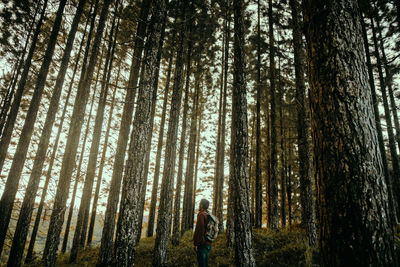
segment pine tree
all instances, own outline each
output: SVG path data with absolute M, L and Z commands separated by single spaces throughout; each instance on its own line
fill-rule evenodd
M 363 51 L 363 44 L 357 0 L 339 0 L 327 2 L 309 0 L 303 2 L 305 30 L 310 83 L 311 121 L 316 170 L 317 192 L 321 255 L 323 264 L 336 266 L 347 265 L 358 266 L 377 265 L 396 265 L 393 244 L 393 233 L 389 225 L 389 220 L 386 185 L 384 181 L 375 125 L 367 71 Z

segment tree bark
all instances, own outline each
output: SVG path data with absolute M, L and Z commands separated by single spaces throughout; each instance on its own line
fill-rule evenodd
M 73 168 L 83 121 L 85 110 L 95 66 L 103 33 L 108 10 L 112 0 L 105 0 L 103 5 L 95 38 L 94 40 L 91 54 L 87 69 L 83 80 L 79 84 L 70 125 L 70 128 L 60 172 L 60 177 L 55 198 L 55 200 L 50 222 L 43 256 L 44 264 L 48 266 L 54 266 L 56 261 L 58 247 L 60 239 L 60 235 L 64 218 L 66 202 L 68 197 L 68 190 L 70 185 Z
M 290 5 L 292 16 L 292 26 L 294 49 L 294 60 L 296 80 L 296 98 L 297 120 L 297 135 L 298 145 L 299 165 L 300 187 L 300 198 L 302 210 L 302 223 L 306 230 L 308 241 L 311 246 L 316 244 L 317 238 L 315 220 L 315 212 L 314 195 L 311 171 L 311 160 L 309 138 L 309 123 L 307 118 L 306 101 L 306 92 L 304 66 L 306 65 L 306 61 L 302 33 L 302 22 L 300 16 L 300 8 L 298 0 L 290 0 Z M 289 219 L 291 222 L 291 215 L 289 215 Z M 290 195 L 288 186 L 288 196 Z M 289 173 L 289 178 L 291 177 L 291 173 Z
M 115 224 L 123 171 L 124 167 L 124 162 L 131 124 L 136 92 L 140 66 L 146 31 L 147 19 L 152 1 L 143 1 L 141 7 L 135 41 L 134 49 L 131 66 L 127 90 L 125 97 L 123 110 L 114 161 L 113 170 L 106 210 L 99 255 L 97 266 L 106 266 L 112 262 L 112 257 L 114 233 Z
M 233 201 L 235 209 L 234 216 L 235 248 L 235 262 L 236 266 L 255 266 L 255 260 L 253 254 L 252 230 L 250 222 L 250 211 L 248 169 L 247 159 L 248 155 L 247 126 L 247 108 L 245 71 L 245 45 L 244 22 L 244 8 L 242 0 L 234 0 L 234 82 L 232 90 L 232 114 L 231 137 L 231 176 L 234 192 L 234 197 Z
M 336 266 L 396 266 L 393 235 L 389 220 L 386 185 L 383 178 L 381 158 L 376 131 L 366 65 L 363 53 L 363 44 L 358 4 L 356 0 L 338 0 L 327 2 L 305 0 L 303 4 L 308 63 L 310 84 L 311 120 L 316 175 L 321 256 L 323 265 Z
M 151 11 L 152 15 L 149 26 L 149 36 L 146 43 L 146 49 L 142 67 L 143 69 L 143 76 L 139 88 L 137 104 L 129 148 L 128 157 L 126 164 L 121 202 L 115 246 L 116 266 L 133 266 L 135 258 L 135 252 L 137 244 L 137 235 L 139 235 L 139 229 L 141 198 L 142 186 L 144 185 L 146 162 L 146 153 L 149 148 L 149 133 L 151 133 L 151 111 L 154 100 L 153 93 L 156 89 L 154 85 L 157 78 L 158 78 L 159 66 L 160 41 L 162 37 L 162 29 L 165 22 L 166 10 L 166 4 L 164 0 L 155 0 L 153 9 Z
M 2 250 L 8 227 L 17 190 L 23 166 L 25 162 L 27 152 L 33 131 L 34 125 L 36 119 L 48 72 L 54 51 L 58 33 L 60 28 L 66 0 L 61 0 L 57 12 L 44 57 L 36 81 L 34 90 L 26 116 L 24 124 L 12 163 L 0 202 L 0 255 Z

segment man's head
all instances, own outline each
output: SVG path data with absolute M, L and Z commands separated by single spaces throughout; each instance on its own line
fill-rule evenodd
M 209 206 L 209 201 L 206 199 L 201 199 L 199 206 L 199 210 L 203 210 L 201 209 L 207 210 Z

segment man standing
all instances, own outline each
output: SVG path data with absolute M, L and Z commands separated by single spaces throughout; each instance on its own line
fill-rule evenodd
M 193 239 L 194 247 L 197 253 L 198 267 L 208 267 L 209 252 L 211 248 L 211 242 L 206 239 L 206 233 L 208 221 L 208 213 L 209 201 L 205 199 L 201 199 L 199 207 L 199 212 L 197 216 L 197 220 L 194 234 Z

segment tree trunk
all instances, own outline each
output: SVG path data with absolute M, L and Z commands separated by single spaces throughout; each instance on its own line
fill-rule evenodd
M 168 243 L 171 229 L 172 213 L 173 192 L 176 150 L 178 127 L 181 104 L 183 81 L 183 73 L 185 50 L 185 44 L 187 33 L 187 28 L 189 19 L 186 15 L 186 8 L 188 4 L 188 0 L 184 0 L 181 4 L 181 12 L 180 16 L 181 20 L 180 25 L 180 33 L 175 67 L 173 91 L 172 94 L 171 105 L 167 135 L 163 176 L 161 186 L 159 210 L 157 220 L 156 238 L 154 247 L 153 266 L 166 266 L 167 262 L 167 257 Z
M 293 217 L 292 212 L 292 154 L 291 146 L 292 145 L 288 144 L 289 148 L 288 155 L 289 153 L 288 157 L 287 178 L 287 182 L 286 186 L 287 188 L 286 193 L 287 191 L 288 207 L 288 223 L 291 228 L 292 224 Z M 307 231 L 308 239 L 310 239 L 310 233 L 308 232 Z M 316 231 L 313 232 L 316 233 Z
M 26 116 L 24 124 L 12 163 L 0 202 L 0 255 L 2 250 L 11 215 L 16 193 L 18 189 L 18 185 L 29 145 L 33 131 L 34 125 L 40 105 L 40 102 L 45 85 L 45 83 L 56 43 L 58 33 L 60 28 L 66 0 L 61 0 L 57 12 L 44 57 L 37 78 L 34 90 Z M 26 236 L 26 233 L 21 233 L 21 237 Z M 22 224 L 20 229 L 22 232 Z M 34 187 L 31 188 L 33 191 Z
M 62 87 L 65 79 L 65 75 L 67 70 L 71 52 L 79 22 L 87 0 L 81 0 L 78 6 L 74 17 L 64 53 L 52 97 L 50 101 L 49 107 L 42 133 L 40 139 L 31 174 L 27 187 L 23 202 L 21 207 L 19 216 L 13 239 L 11 250 L 7 266 L 17 266 L 21 264 L 21 262 L 34 206 L 37 191 L 39 184 L 51 134 L 61 95 Z M 16 168 L 11 168 L 10 173 L 14 179 L 21 176 L 24 160 L 21 160 L 18 164 L 12 165 Z M 26 155 L 28 144 L 26 144 L 24 159 Z M 63 16 L 61 12 L 59 16 Z M 44 87 L 44 81 L 42 86 Z
M 87 240 L 87 244 L 90 245 L 92 241 L 97 212 L 97 206 L 100 190 L 103 173 L 106 157 L 107 150 L 109 143 L 108 141 L 112 125 L 111 125 L 114 108 L 115 97 L 117 89 L 117 85 L 114 89 L 113 95 L 111 101 L 111 106 L 110 108 L 105 137 L 103 146 L 98 175 L 96 183 L 95 193 L 94 197 L 91 211 L 91 215 L 89 227 Z M 120 77 L 121 62 L 118 69 L 117 79 L 115 81 L 118 86 L 118 84 Z
M 166 4 L 164 0 L 154 0 L 154 6 L 149 26 L 148 38 L 146 44 L 146 49 L 142 67 L 143 69 L 143 76 L 139 88 L 137 105 L 135 115 L 125 170 L 118 224 L 115 246 L 116 266 L 133 266 L 135 258 L 135 252 L 137 244 L 137 235 L 139 235 L 140 203 L 140 195 L 145 176 L 144 171 L 146 167 L 146 153 L 149 148 L 149 133 L 151 133 L 151 111 L 154 100 L 153 91 L 156 89 L 154 85 L 159 73 L 158 54 L 160 49 L 160 40 L 162 37 L 162 27 L 165 22 L 166 10 Z
M 374 22 L 372 14 L 370 14 L 371 25 L 373 36 L 373 40 L 378 71 L 381 91 L 385 116 L 386 123 L 387 127 L 387 131 L 389 142 L 389 148 L 391 156 L 392 162 L 393 173 L 392 177 L 393 181 L 393 197 L 395 198 L 397 205 L 397 214 L 400 214 L 400 178 L 400 165 L 398 155 L 397 155 L 395 138 L 393 128 L 391 114 L 388 101 L 386 87 L 387 85 L 384 78 L 383 74 L 382 65 L 378 44 Z
M 279 100 L 279 108 L 280 130 L 280 143 L 281 153 L 280 157 L 281 165 L 281 183 L 280 187 L 281 191 L 281 223 L 282 227 L 286 227 L 286 179 L 285 174 L 286 176 L 285 170 L 286 166 L 285 155 L 284 142 L 285 144 L 285 134 L 283 122 L 283 94 L 282 89 L 280 85 L 280 62 L 279 64 L 279 89 L 280 93 Z
M 271 112 L 270 116 L 271 130 L 271 170 L 270 180 L 271 206 L 271 220 L 269 223 L 269 227 L 274 230 L 278 230 L 279 224 L 279 216 L 278 193 L 278 172 L 277 168 L 278 163 L 277 158 L 277 141 L 276 118 L 276 105 L 275 82 L 275 60 L 274 33 L 273 29 L 274 29 L 273 13 L 272 0 L 269 0 L 269 7 L 268 11 L 269 21 L 269 33 L 270 65 L 270 98 Z
M 54 266 L 56 261 L 58 246 L 64 218 L 66 202 L 68 197 L 68 190 L 70 186 L 71 178 L 80 135 L 84 117 L 85 109 L 88 98 L 91 83 L 102 37 L 108 10 L 112 0 L 105 0 L 103 4 L 96 35 L 94 40 L 91 54 L 87 69 L 84 78 L 79 85 L 72 116 L 70 126 L 60 173 L 60 177 L 55 198 L 55 200 L 50 222 L 43 256 L 44 264 L 48 266 Z
M 164 96 L 162 112 L 159 133 L 157 148 L 155 168 L 153 181 L 151 198 L 150 205 L 148 224 L 147 235 L 149 237 L 153 236 L 154 228 L 155 214 L 156 210 L 157 196 L 158 188 L 161 163 L 161 157 L 163 145 L 164 130 L 166 115 L 166 111 L 168 100 L 168 96 L 172 67 L 173 55 L 173 51 L 170 56 L 168 65 L 166 86 L 164 92 Z M 174 38 L 175 34 L 173 34 L 172 41 Z
M 255 260 L 253 254 L 252 230 L 250 222 L 250 211 L 248 169 L 247 159 L 248 155 L 247 127 L 247 108 L 246 83 L 244 70 L 246 65 L 244 48 L 245 46 L 244 21 L 244 9 L 242 0 L 234 0 L 234 81 L 232 91 L 232 115 L 231 138 L 231 176 L 234 193 L 234 197 L 233 201 L 235 210 L 234 215 L 235 249 L 235 262 L 236 266 L 255 266 Z
M 306 92 L 304 66 L 306 65 L 306 61 L 302 33 L 302 22 L 300 16 L 300 8 L 297 0 L 290 0 L 290 5 L 292 16 L 292 25 L 294 49 L 294 60 L 296 80 L 296 98 L 297 120 L 297 133 L 298 145 L 299 165 L 300 187 L 300 198 L 302 210 L 302 223 L 306 230 L 308 241 L 311 246 L 315 244 L 317 240 L 315 221 L 315 210 L 313 186 L 311 174 L 311 160 L 309 138 L 309 123 L 307 118 L 306 101 Z M 291 176 L 291 172 L 289 174 L 288 180 Z M 291 215 L 289 215 L 289 220 L 291 220 Z M 288 196 L 290 195 L 288 190 Z
M 186 136 L 187 128 L 187 116 L 189 108 L 188 99 L 189 101 L 190 86 L 191 64 L 191 41 L 188 41 L 187 57 L 186 70 L 186 80 L 184 102 L 183 113 L 180 142 L 179 153 L 177 180 L 176 186 L 174 208 L 173 230 L 172 239 L 172 243 L 175 247 L 179 244 L 180 232 L 180 211 L 181 193 L 183 170 L 183 164 L 184 160 Z
M 114 163 L 113 167 L 113 171 L 105 215 L 104 227 L 103 229 L 99 255 L 97 266 L 106 266 L 111 263 L 113 246 L 114 231 L 120 192 L 121 182 L 124 166 L 124 162 L 131 124 L 136 92 L 140 66 L 142 55 L 144 40 L 146 33 L 147 18 L 152 1 L 143 1 L 141 7 L 134 48 L 127 90 L 124 101 L 124 106 L 120 126 Z
M 261 169 L 261 134 L 260 130 L 261 124 L 260 116 L 261 94 L 261 57 L 260 44 L 261 40 L 260 29 L 260 1 L 258 0 L 257 5 L 257 19 L 258 17 L 257 26 L 257 76 L 256 113 L 256 151 L 255 182 L 255 221 L 254 225 L 257 229 L 262 227 L 262 187 L 261 180 L 262 182 Z
M 86 236 L 89 213 L 90 203 L 93 189 L 94 177 L 95 175 L 101 135 L 101 131 L 104 118 L 104 112 L 106 104 L 112 66 L 114 58 L 114 54 L 119 25 L 119 19 L 114 33 L 115 22 L 116 20 L 119 0 L 117 0 L 115 4 L 115 14 L 112 23 L 109 38 L 107 55 L 106 56 L 102 82 L 99 103 L 97 109 L 93 133 L 86 174 L 78 215 L 69 261 L 71 263 L 75 261 L 78 253 L 79 246 L 84 247 Z
M 356 0 L 337 0 L 323 3 L 319 1 L 307 0 L 303 3 L 310 85 L 311 119 L 316 174 L 320 229 L 320 246 L 323 266 L 396 266 L 393 235 L 389 220 L 386 185 L 384 181 L 369 87 L 367 70 L 363 53 L 363 44 L 358 6 Z
M 374 111 L 374 115 L 377 131 L 378 141 L 382 159 L 382 165 L 386 184 L 387 184 L 388 193 L 389 207 L 390 217 L 393 225 L 397 220 L 397 203 L 394 199 L 393 190 L 393 183 L 392 178 L 390 174 L 388 164 L 385 145 L 383 137 L 382 128 L 380 119 L 379 104 L 376 93 L 373 70 L 371 62 L 371 57 L 369 48 L 369 44 L 363 13 L 361 13 L 360 19 L 364 43 L 364 47 L 366 55 L 366 61 L 368 70 L 369 84 L 371 89 L 371 93 Z
M 43 6 L 40 17 L 35 30 L 34 34 L 32 38 L 31 45 L 26 59 L 24 63 L 23 71 L 21 75 L 11 108 L 2 132 L 0 143 L 0 174 L 3 169 L 4 162 L 7 154 L 8 148 L 16 120 L 22 97 L 28 77 L 29 72 L 37 42 L 41 31 L 41 27 L 45 18 L 45 13 L 47 6 L 48 0 L 45 0 Z M 0 254 L 1 254 L 2 249 L 4 241 L 0 231 Z M 1 229 L 5 229 L 8 227 L 0 227 L 1 231 L 4 231 Z

